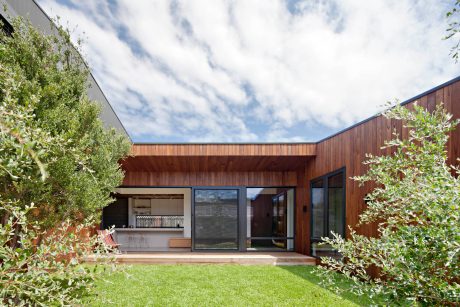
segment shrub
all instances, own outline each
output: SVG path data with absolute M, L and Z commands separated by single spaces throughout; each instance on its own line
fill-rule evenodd
M 0 290 L 0 302 L 7 305 L 18 306 L 74 305 L 80 303 L 82 298 L 87 294 L 97 276 L 96 271 L 99 266 L 87 266 L 81 265 L 87 252 L 95 251 L 103 264 L 111 263 L 110 251 L 100 240 L 97 236 L 88 233 L 88 228 L 95 224 L 90 219 L 74 227 L 70 221 L 65 221 L 52 230 L 44 232 L 37 223 L 30 223 L 27 214 L 33 209 L 33 205 L 23 209 L 16 203 L 12 203 L 0 200 L 0 215 L 8 214 L 9 218 L 0 228 Z M 11 242 L 18 239 L 19 247 Z M 108 266 L 102 266 L 105 270 Z

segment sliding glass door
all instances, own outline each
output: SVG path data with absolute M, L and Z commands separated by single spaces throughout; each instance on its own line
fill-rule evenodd
M 294 226 L 295 192 L 294 188 L 284 187 L 240 187 L 193 187 L 192 192 L 192 247 L 193 251 L 217 250 L 253 251 L 262 250 L 279 251 L 294 250 Z
M 193 196 L 194 199 L 193 204 L 193 247 L 194 250 L 238 250 L 239 246 L 238 241 L 238 233 L 239 229 L 238 224 L 238 212 L 240 193 L 239 189 L 201 189 L 195 188 Z

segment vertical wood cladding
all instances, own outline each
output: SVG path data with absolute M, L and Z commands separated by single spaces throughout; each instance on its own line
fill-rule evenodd
M 214 172 L 210 171 L 206 172 L 140 172 L 126 171 L 123 186 L 257 186 L 297 186 L 297 174 L 295 171 L 278 172 L 252 172 L 248 171 L 230 172 Z
M 393 128 L 403 137 L 407 137 L 408 131 L 403 127 L 401 122 L 396 120 L 388 120 L 382 116 L 378 116 L 321 142 L 317 143 L 316 157 L 307 162 L 305 170 L 298 175 L 297 193 L 298 197 L 297 215 L 297 240 L 296 248 L 298 252 L 310 254 L 310 188 L 309 190 L 310 180 L 341 168 L 346 167 L 346 221 L 347 225 L 355 226 L 358 221 L 358 216 L 364 209 L 365 205 L 363 199 L 373 188 L 371 184 L 360 187 L 351 177 L 364 174 L 367 168 L 363 163 L 366 153 L 371 153 L 375 155 L 386 155 L 391 154 L 390 149 L 381 149 L 385 140 L 391 139 Z M 431 92 L 424 96 L 416 99 L 420 105 L 432 112 L 435 108 L 436 104 L 442 102 L 447 110 L 456 118 L 460 118 L 460 80 L 444 87 Z M 458 164 L 457 158 L 460 157 L 460 128 L 451 133 L 447 151 L 450 164 Z M 356 229 L 359 233 L 367 235 L 376 235 L 377 230 L 376 225 L 366 225 Z M 309 206 L 307 213 L 303 212 L 302 207 L 305 203 Z M 405 106 L 412 109 L 414 100 Z
M 135 144 L 132 148 L 131 153 L 136 156 L 185 156 L 189 157 L 198 156 L 255 156 L 259 157 L 268 156 L 311 156 L 315 154 L 316 143 L 278 143 L 276 144 Z

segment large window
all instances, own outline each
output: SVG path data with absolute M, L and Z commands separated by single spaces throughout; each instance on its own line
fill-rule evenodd
M 318 243 L 321 242 L 321 237 L 332 237 L 331 232 L 337 233 L 344 237 L 345 235 L 345 170 L 339 170 L 316 179 L 311 182 L 311 243 L 312 255 L 317 257 L 326 256 L 338 256 L 336 252 L 330 246 L 319 246 Z
M 294 189 L 290 188 L 247 188 L 247 198 L 246 202 L 247 214 L 247 248 L 250 250 L 294 250 Z

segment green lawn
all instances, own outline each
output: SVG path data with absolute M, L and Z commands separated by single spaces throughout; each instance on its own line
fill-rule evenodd
M 318 285 L 319 279 L 312 272 L 313 267 L 303 266 L 252 266 L 230 265 L 134 265 L 126 268 L 126 272 L 115 273 L 98 282 L 93 292 L 87 303 L 92 306 L 105 306 L 109 305 L 122 306 L 344 306 L 369 305 L 365 297 L 359 297 L 349 294 L 338 296 Z

